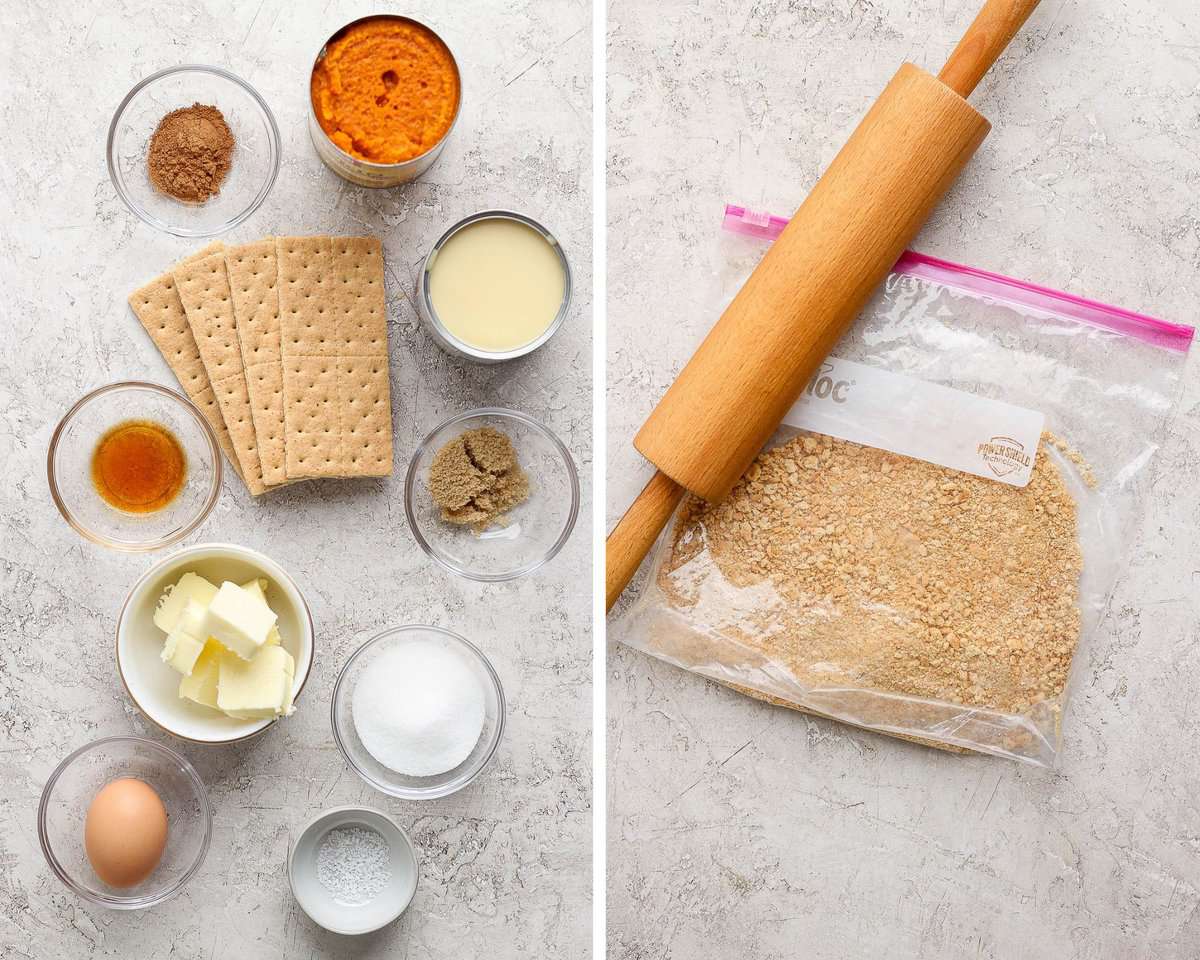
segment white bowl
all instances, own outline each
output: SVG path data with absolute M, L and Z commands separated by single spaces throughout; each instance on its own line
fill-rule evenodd
M 306 914 L 317 924 L 335 933 L 349 935 L 364 934 L 378 929 L 398 918 L 409 905 L 416 891 L 419 875 L 418 861 L 413 846 L 406 833 L 384 813 L 369 807 L 343 806 L 323 812 L 306 823 L 298 833 L 289 851 L 287 865 L 288 876 L 293 895 Z M 388 843 L 391 877 L 383 890 L 367 903 L 351 904 L 340 901 L 318 881 L 316 866 L 317 852 L 324 837 L 335 828 L 361 825 L 374 830 Z
M 259 552 L 233 544 L 211 543 L 186 548 L 157 563 L 133 585 L 119 616 L 116 649 L 118 673 L 132 701 L 149 720 L 173 736 L 199 743 L 230 743 L 256 735 L 280 718 L 241 721 L 178 696 L 180 675 L 160 659 L 165 635 L 152 621 L 156 606 L 165 589 L 191 570 L 219 585 L 225 579 L 241 584 L 259 576 L 269 580 L 268 601 L 277 616 L 282 645 L 295 660 L 294 697 L 297 701 L 310 671 L 313 652 L 313 622 L 306 603 L 296 583 L 277 563 Z

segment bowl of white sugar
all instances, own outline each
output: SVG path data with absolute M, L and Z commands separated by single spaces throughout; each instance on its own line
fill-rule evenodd
M 467 639 L 437 626 L 409 625 L 390 629 L 368 640 L 350 657 L 339 675 L 332 697 L 332 724 L 335 741 L 352 768 L 371 786 L 390 796 L 411 800 L 436 799 L 463 789 L 482 772 L 495 753 L 504 729 L 505 703 L 501 681 L 484 653 Z

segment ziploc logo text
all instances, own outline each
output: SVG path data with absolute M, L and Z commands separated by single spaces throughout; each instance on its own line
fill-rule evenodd
M 836 367 L 833 363 L 825 361 L 809 381 L 803 392 L 804 396 L 820 399 L 829 399 L 836 403 L 841 404 L 847 401 L 850 388 L 855 382 L 851 380 L 837 379 L 832 375 Z
M 805 384 L 800 396 L 782 420 L 788 426 L 911 457 L 988 480 L 1022 488 L 1029 482 L 1045 422 L 1044 414 L 1006 402 L 833 355 L 828 357 Z

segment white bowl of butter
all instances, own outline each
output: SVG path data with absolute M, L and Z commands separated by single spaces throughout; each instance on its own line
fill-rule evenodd
M 154 565 L 132 588 L 118 618 L 116 655 L 118 671 L 131 700 L 147 718 L 171 735 L 199 743 L 229 743 L 253 736 L 291 712 L 310 672 L 313 650 L 313 623 L 308 607 L 296 583 L 276 562 L 256 551 L 232 544 L 208 543 L 184 549 Z

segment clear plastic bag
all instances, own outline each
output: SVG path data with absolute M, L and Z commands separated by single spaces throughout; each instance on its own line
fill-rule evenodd
M 1072 679 L 1052 665 L 1040 679 L 1029 664 L 1068 663 L 1075 650 L 1096 628 L 1148 497 L 1151 462 L 1179 391 L 1182 368 L 1193 330 L 923 255 L 906 254 L 809 388 L 767 450 L 723 506 L 686 502 L 656 547 L 648 583 L 613 631 L 623 643 L 757 697 L 877 731 L 953 750 L 974 750 L 1050 767 L 1061 748 L 1061 720 Z M 727 207 L 726 227 L 751 238 L 722 235 L 712 315 L 717 317 L 785 221 Z M 1013 416 L 1034 439 L 1023 444 L 1002 432 L 968 448 L 963 441 L 992 416 Z M 875 393 L 874 402 L 837 404 L 855 390 Z M 1074 522 L 1078 549 L 1057 535 Z M 775 501 L 768 532 L 767 508 L 758 509 L 768 490 Z M 1000 526 L 955 530 L 981 517 Z M 971 611 L 970 630 L 955 621 L 959 609 Z M 954 536 L 961 540 L 961 565 L 952 560 Z M 825 597 L 812 584 L 836 584 Z

